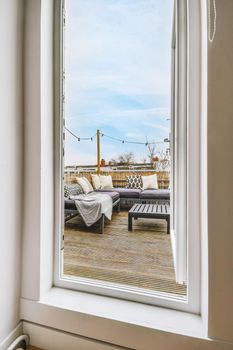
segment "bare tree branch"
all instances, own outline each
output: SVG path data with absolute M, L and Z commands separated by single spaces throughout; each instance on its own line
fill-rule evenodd
M 130 165 L 128 164 L 134 163 L 135 159 L 134 154 L 133 152 L 129 152 L 118 156 L 118 163 L 123 164 Z
M 149 154 L 148 155 L 149 160 L 151 164 L 153 163 L 153 159 L 155 156 L 156 146 L 149 143 L 148 138 L 146 135 L 146 143 Z

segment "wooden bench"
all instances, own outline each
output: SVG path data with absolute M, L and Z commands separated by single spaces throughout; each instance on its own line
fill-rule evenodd
M 167 223 L 167 234 L 171 233 L 170 232 L 170 205 L 167 203 L 159 203 L 155 204 L 134 204 L 133 206 L 128 213 L 128 230 L 132 232 L 132 219 L 143 218 L 166 219 Z

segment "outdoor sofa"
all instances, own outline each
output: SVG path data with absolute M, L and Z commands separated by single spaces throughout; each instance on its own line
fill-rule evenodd
M 102 189 L 94 190 L 94 192 L 98 192 L 108 194 L 112 197 L 113 204 L 120 198 L 120 204 L 126 204 L 143 203 L 152 204 L 158 201 L 170 201 L 170 189 L 146 189 L 146 190 L 127 188 L 112 188 L 110 189 Z M 65 207 L 66 211 L 76 210 L 75 201 L 69 198 L 70 192 L 69 194 L 64 191 Z M 77 184 L 70 185 L 64 185 L 72 189 L 72 196 L 84 193 L 80 191 L 80 186 Z
M 98 175 L 92 175 L 92 181 L 94 188 L 101 188 L 94 191 L 101 192 L 106 192 L 113 191 L 119 193 L 121 205 L 131 206 L 136 203 L 154 204 L 159 201 L 170 201 L 170 189 L 159 189 L 157 176 L 158 175 L 154 174 L 152 175 L 143 176 L 139 175 L 132 175 L 126 176 L 126 180 L 127 184 L 126 187 L 113 187 L 112 183 L 112 179 L 111 175 L 105 176 L 100 176 L 98 181 Z M 110 186 L 100 186 L 102 185 L 106 185 L 106 183 Z M 95 187 L 96 184 L 100 187 Z
M 164 202 L 170 202 L 170 189 L 148 189 L 144 190 L 135 188 L 109 188 L 107 189 L 102 189 L 94 190 L 94 192 L 103 193 L 108 194 L 112 198 L 113 208 L 116 208 L 119 213 L 120 209 L 120 206 L 126 206 L 130 207 L 136 203 L 144 203 L 151 204 L 163 201 Z M 70 195 L 76 195 L 83 194 L 82 190 L 78 184 L 72 184 L 70 185 L 65 185 L 64 190 L 64 201 L 65 217 L 65 221 L 70 220 L 72 216 L 76 216 L 78 213 L 74 200 L 70 199 Z M 104 227 L 104 215 L 102 215 L 100 222 L 100 232 L 103 233 Z

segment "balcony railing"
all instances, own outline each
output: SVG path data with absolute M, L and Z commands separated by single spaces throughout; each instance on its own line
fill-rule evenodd
M 150 175 L 157 174 L 159 188 L 164 189 L 169 188 L 170 180 L 170 171 L 166 170 L 162 171 L 158 171 L 154 169 L 150 169 L 141 167 L 137 164 L 129 167 L 128 169 L 123 169 L 125 168 L 119 166 L 117 167 L 101 167 L 101 174 L 106 175 L 111 175 L 112 177 L 114 187 L 126 187 L 127 182 L 126 177 L 130 175 L 138 175 L 145 176 Z M 85 167 L 69 167 L 65 168 L 64 175 L 64 182 L 68 184 L 76 182 L 76 177 L 86 177 L 91 182 L 91 174 L 96 174 L 97 168 L 94 166 L 87 166 Z

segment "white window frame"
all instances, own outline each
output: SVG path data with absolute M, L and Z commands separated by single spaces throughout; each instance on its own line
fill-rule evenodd
M 187 27 L 187 17 L 183 16 L 185 3 L 183 2 L 178 2 L 173 19 L 172 51 L 171 94 L 171 156 L 172 161 L 171 172 L 171 239 L 176 277 L 177 283 L 181 283 L 187 282 L 187 111 L 187 98 L 188 94 L 187 73 L 188 69 L 183 69 L 188 65 L 187 56 L 187 32 L 182 29 Z M 180 6 L 180 10 L 176 9 Z
M 208 326 L 208 304 L 213 314 L 216 308 L 209 304 L 208 282 L 212 283 L 208 276 L 208 257 L 207 228 L 203 221 L 201 233 L 202 237 L 201 274 L 202 279 L 201 288 L 201 312 L 199 316 L 189 312 L 177 311 L 175 303 L 170 304 L 172 309 L 101 296 L 84 292 L 73 291 L 66 288 L 55 288 L 53 279 L 54 263 L 53 258 L 55 233 L 53 215 L 56 202 L 53 192 L 54 170 L 54 157 L 60 157 L 58 149 L 53 153 L 54 115 L 52 106 L 53 96 L 53 48 L 54 38 L 52 17 L 59 21 L 59 6 L 60 0 L 25 1 L 24 72 L 24 174 L 23 199 L 24 212 L 22 231 L 22 282 L 20 313 L 21 319 L 66 332 L 137 350 L 145 348 L 152 349 L 156 343 L 160 347 L 169 346 L 175 350 L 184 345 L 209 347 L 207 329 L 212 327 L 213 322 Z M 202 175 L 202 213 L 207 213 L 207 147 L 206 143 L 207 127 L 207 42 L 206 0 L 192 0 L 189 11 L 194 15 L 192 26 L 195 30 L 190 35 L 191 40 L 198 38 L 194 52 L 193 60 L 200 55 L 202 63 L 200 72 L 194 64 L 192 72 L 197 80 L 200 91 L 200 99 L 192 102 L 201 104 L 202 122 L 201 135 L 201 151 L 202 165 L 200 174 Z
M 58 68 L 62 66 L 63 58 L 62 45 L 58 45 L 57 50 L 60 54 L 54 56 L 59 58 L 56 62 L 55 87 L 56 94 L 55 105 L 55 115 L 60 117 L 55 118 L 56 127 L 55 134 L 56 147 L 55 180 L 55 263 L 54 286 L 125 299 L 167 307 L 195 313 L 200 313 L 200 215 L 199 210 L 201 202 L 200 189 L 201 164 L 200 133 L 201 99 L 201 61 L 200 4 L 195 0 L 177 0 L 176 12 L 177 50 L 177 96 L 175 110 L 179 118 L 177 130 L 179 134 L 177 145 L 179 159 L 183 159 L 176 171 L 179 175 L 179 179 L 175 180 L 177 184 L 176 190 L 184 195 L 175 197 L 179 199 L 174 206 L 180 208 L 173 229 L 182 231 L 185 240 L 187 230 L 187 241 L 178 248 L 187 250 L 187 283 L 188 287 L 187 298 L 173 296 L 169 294 L 143 290 L 131 287 L 122 287 L 111 283 L 81 278 L 72 278 L 65 276 L 61 276 L 63 262 L 61 253 L 63 230 L 63 207 L 62 170 L 63 166 L 61 157 L 63 140 L 62 130 L 63 122 L 63 72 L 58 75 Z M 63 2 L 57 1 L 59 16 L 56 20 L 56 27 L 61 29 L 62 17 L 64 6 Z M 63 33 L 57 29 L 56 44 L 61 43 Z M 184 260 L 175 259 L 175 264 L 183 264 Z M 185 29 L 187 19 L 187 41 L 184 35 Z M 186 259 L 186 254 L 181 257 Z

